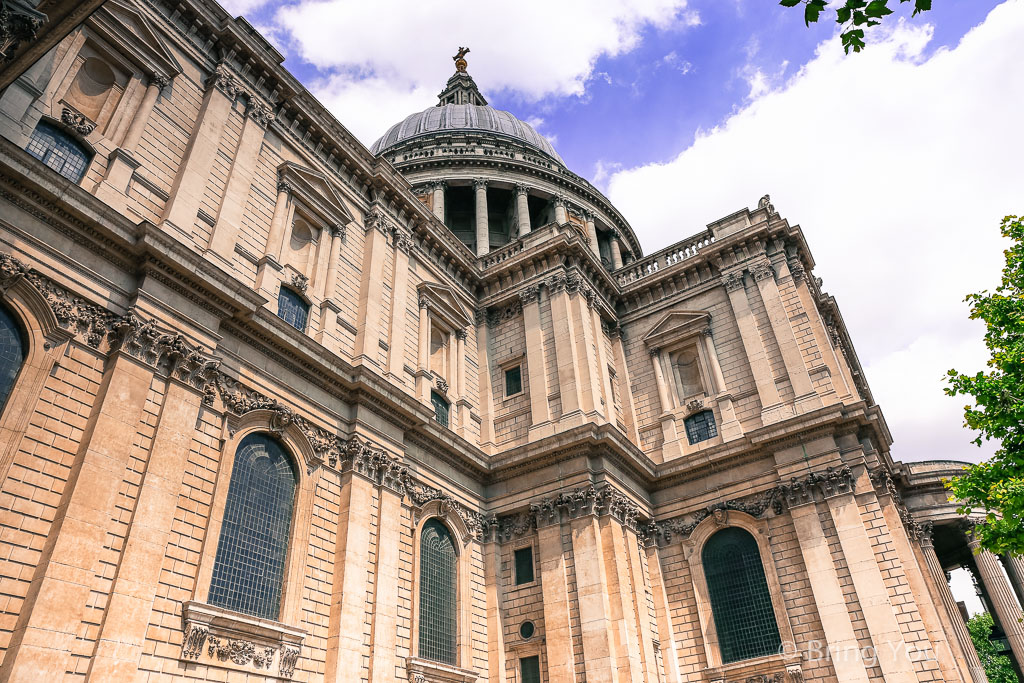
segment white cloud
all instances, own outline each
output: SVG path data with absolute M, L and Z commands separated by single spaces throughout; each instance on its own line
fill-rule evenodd
M 329 76 L 312 90 L 367 144 L 402 116 L 435 103 L 435 97 L 455 68 L 451 58 L 460 42 L 474 48 L 468 56 L 469 70 L 485 94 L 505 89 L 532 101 L 551 96 L 582 96 L 599 57 L 620 55 L 635 48 L 645 29 L 681 29 L 700 24 L 699 14 L 686 10 L 687 0 L 566 0 L 554 3 L 543 0 L 528 0 L 483 12 L 486 2 L 468 12 L 465 5 L 441 0 L 353 2 L 346 0 L 305 0 L 279 9 L 275 21 L 291 35 L 290 49 Z M 376 94 L 378 99 L 361 99 L 367 94 Z M 359 81 L 370 78 L 369 87 Z
M 268 0 L 221 0 L 221 4 L 228 13 L 234 16 L 243 16 L 255 11 L 263 6 L 267 4 Z
M 926 59 L 924 51 L 933 34 L 929 26 L 899 24 L 860 54 L 845 56 L 836 39 L 821 44 L 815 57 L 784 85 L 764 92 L 717 127 L 700 133 L 694 143 L 671 161 L 618 172 L 609 181 L 609 196 L 629 219 L 650 252 L 671 243 L 769 192 L 777 209 L 793 223 L 801 223 L 826 289 L 837 297 L 870 382 L 895 438 L 894 456 L 901 459 L 980 458 L 993 448 L 976 449 L 961 426 L 964 398 L 944 397 L 942 376 L 951 366 L 967 372 L 983 368 L 982 325 L 968 320 L 964 294 L 996 285 L 1003 258 L 997 223 L 1004 214 L 1024 212 L 1024 135 L 1020 135 L 1020 113 L 1024 108 L 1024 82 L 1019 73 L 1024 60 L 1024 0 L 1013 0 L 999 6 L 954 49 L 942 49 Z

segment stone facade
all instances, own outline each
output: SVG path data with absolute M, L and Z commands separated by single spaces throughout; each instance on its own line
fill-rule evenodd
M 249 24 L 204 1 L 110 0 L 0 95 L 0 297 L 23 336 L 24 360 L 0 418 L 0 679 L 12 681 L 523 681 L 526 661 L 535 656 L 541 681 L 613 682 L 982 681 L 953 601 L 931 542 L 928 477 L 891 460 L 886 423 L 874 402 L 835 300 L 823 291 L 802 232 L 778 213 L 767 197 L 661 252 L 645 256 L 623 215 L 510 114 L 397 130 L 368 151 L 281 67 L 282 58 Z M 275 618 L 234 611 L 209 600 L 239 443 L 265 433 L 289 453 L 296 483 Z M 726 528 L 754 541 L 781 648 L 759 657 L 725 657 L 704 547 Z M 438 519 L 452 535 L 455 607 L 452 661 L 421 657 L 423 527 Z M 461 53 L 438 112 L 490 116 Z M 978 563 L 1006 621 L 1021 610 L 989 557 Z M 81 173 L 40 146 L 46 130 L 83 155 Z

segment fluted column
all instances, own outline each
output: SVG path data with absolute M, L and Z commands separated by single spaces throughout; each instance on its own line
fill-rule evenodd
M 620 243 L 621 235 L 616 229 L 611 232 L 610 244 L 612 267 L 613 270 L 617 270 L 623 267 L 623 263 Z
M 1020 604 L 1024 606 L 1024 559 L 1017 555 L 1004 555 L 1000 558 L 1009 577 L 1011 584 Z
M 1003 628 L 1015 659 L 1020 666 L 1024 661 L 1024 625 L 1021 621 L 1022 611 L 1016 600 L 1011 587 L 996 556 L 987 550 L 981 549 L 979 541 L 972 537 L 968 544 L 974 555 L 983 583 L 999 621 Z
M 595 216 L 594 213 L 588 210 L 584 210 L 583 214 L 587 233 L 590 244 L 590 248 L 599 261 L 601 257 L 596 230 Z
M 336 290 L 337 274 L 341 245 L 346 229 L 341 226 L 331 226 L 326 229 L 326 234 L 320 238 L 328 241 L 329 249 L 326 272 L 323 276 L 318 274 L 318 282 L 322 280 L 322 286 L 318 287 L 319 295 L 321 299 L 319 324 L 320 328 L 315 337 L 319 343 L 325 344 L 327 339 L 335 338 L 337 326 L 337 315 L 342 308 L 333 300 Z
M 566 199 L 560 195 L 553 198 L 553 202 L 555 210 L 555 222 L 559 225 L 563 225 L 568 222 L 566 203 Z
M 528 199 L 528 186 L 518 183 L 515 187 L 519 236 L 522 237 L 526 236 L 531 230 Z
M 475 179 L 473 183 L 475 194 L 476 239 L 476 254 L 479 258 L 485 255 L 489 252 L 489 240 L 488 217 L 487 194 L 486 192 L 488 181 L 483 179 Z
M 954 597 L 949 586 L 948 581 L 935 552 L 930 533 L 923 536 L 921 542 L 921 549 L 932 584 L 940 597 L 947 615 L 947 622 L 952 629 L 968 666 L 972 683 L 988 683 L 986 675 Z
M 292 188 L 290 184 L 282 180 L 277 183 L 277 197 L 269 234 L 265 250 L 265 256 L 279 262 L 280 260 L 292 206 L 291 197 Z
M 321 294 L 323 298 L 328 300 L 334 297 L 336 289 L 338 265 L 340 254 L 341 245 L 346 231 L 344 227 L 340 226 L 331 226 L 329 230 L 331 242 L 330 255 L 327 272 L 323 288 Z
M 444 181 L 436 181 L 431 184 L 432 194 L 432 212 L 440 221 L 444 222 L 445 216 L 445 185 Z

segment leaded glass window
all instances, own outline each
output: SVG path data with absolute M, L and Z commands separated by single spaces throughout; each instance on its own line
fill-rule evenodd
M 780 650 L 781 642 L 769 591 L 756 540 L 748 531 L 737 527 L 729 527 L 715 533 L 707 542 L 702 553 L 702 563 L 707 583 L 713 616 L 723 663 L 727 663 L 774 654 Z
M 25 357 L 25 349 L 18 325 L 8 311 L 0 306 L 0 410 L 4 406 L 11 392 Z
M 684 420 L 687 437 L 691 445 L 717 436 L 717 428 L 713 411 L 709 410 L 705 410 L 690 416 Z
M 307 302 L 297 293 L 287 287 L 281 286 L 279 293 L 279 301 L 278 316 L 285 321 L 300 331 L 304 331 L 306 327 L 308 318 L 309 306 Z
M 32 134 L 26 150 L 30 154 L 72 182 L 78 183 L 84 175 L 92 154 L 68 133 L 53 125 L 45 122 L 40 122 Z
M 210 604 L 274 621 L 279 618 L 284 574 L 296 485 L 296 477 L 288 456 L 280 444 L 265 434 L 256 433 L 246 436 L 239 445 L 235 457 L 218 545 L 209 597 Z
M 450 404 L 442 395 L 435 391 L 431 391 L 431 402 L 434 408 L 436 421 L 446 428 L 449 426 L 449 410 Z
M 454 542 L 450 531 L 436 518 L 427 521 L 422 530 L 420 542 L 419 609 L 419 657 L 450 664 L 456 664 L 456 626 L 457 622 L 456 585 L 456 554 Z

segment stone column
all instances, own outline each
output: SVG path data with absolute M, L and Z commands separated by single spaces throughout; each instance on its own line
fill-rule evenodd
M 613 356 L 616 372 L 617 387 L 622 409 L 626 434 L 635 444 L 639 445 L 640 441 L 631 385 L 631 381 L 622 338 L 622 330 L 617 324 L 609 329 L 609 333 L 612 339 Z
M 945 622 L 953 632 L 957 643 L 967 665 L 971 679 L 971 683 L 988 683 L 987 677 L 955 600 L 950 589 L 946 575 L 941 566 L 933 547 L 931 533 L 922 536 L 921 545 L 921 552 L 924 557 L 927 570 L 933 588 L 938 595 L 945 610 L 946 618 Z
M 623 267 L 623 263 L 620 244 L 621 234 L 616 230 L 612 230 L 610 237 L 610 246 L 612 265 L 612 271 L 617 270 Z
M 764 303 L 772 330 L 779 347 L 795 396 L 795 405 L 797 413 L 806 412 L 822 406 L 822 402 L 813 387 L 786 310 L 777 287 L 774 270 L 768 258 L 753 266 L 751 271 Z
M 861 654 L 860 645 L 853 627 L 843 591 L 836 571 L 828 541 L 822 528 L 817 505 L 814 501 L 795 504 L 791 501 L 789 506 L 815 605 L 825 636 L 829 652 L 839 683 L 867 683 L 869 679 Z M 874 556 L 872 552 L 868 557 L 874 562 Z
M 110 155 L 104 179 L 97 186 L 95 192 L 98 197 L 116 207 L 120 207 L 126 199 L 129 186 L 135 169 L 139 167 L 139 162 L 132 155 L 140 141 L 162 89 L 170 83 L 167 78 L 155 75 L 150 81 L 119 148 L 114 150 Z
M 728 391 L 713 339 L 711 326 L 703 329 L 702 338 L 709 363 L 715 383 L 715 397 L 723 420 L 719 430 L 725 442 L 742 435 L 742 427 L 736 418 L 731 395 Z
M 576 350 L 578 358 L 579 384 L 583 400 L 581 406 L 584 413 L 595 413 L 601 417 L 605 416 L 601 403 L 600 382 L 595 351 L 596 341 L 594 337 L 592 316 L 590 310 L 590 299 L 592 293 L 581 290 L 570 297 L 573 313 L 573 324 L 576 329 Z
M 167 387 L 130 526 L 116 577 L 114 581 L 86 680 L 98 682 L 135 679 L 158 586 L 166 548 L 169 540 L 188 461 L 190 446 L 203 400 L 200 390 L 170 380 Z
M 757 325 L 750 307 L 744 285 L 743 276 L 739 271 L 725 275 L 723 279 L 739 329 L 744 350 L 754 378 L 762 408 L 761 414 L 763 423 L 768 424 L 775 422 L 787 416 L 776 386 Z
M 584 210 L 583 214 L 585 223 L 586 230 L 590 244 L 591 251 L 593 252 L 600 262 L 601 257 L 596 229 L 595 218 L 594 213 L 589 210 Z
M 492 536 L 483 545 L 484 567 L 484 585 L 487 619 L 488 683 L 507 683 L 506 660 L 506 646 L 501 615 L 503 605 L 501 545 Z
M 613 626 L 611 634 L 620 680 L 640 682 L 648 680 L 645 669 L 640 612 L 635 603 L 636 587 L 633 583 L 632 570 L 629 561 L 630 548 L 622 525 L 610 515 L 602 515 L 598 521 L 604 553 L 603 557 L 607 581 L 607 593 L 609 605 L 609 618 Z M 632 538 L 632 546 L 636 548 L 636 539 Z M 646 598 L 643 611 L 646 617 Z
M 445 189 L 446 185 L 444 181 L 436 181 L 431 183 L 432 193 L 432 211 L 435 217 L 443 223 L 445 219 Z
M 526 185 L 520 184 L 516 184 L 515 189 L 517 214 L 519 233 L 520 238 L 524 237 L 531 232 L 531 226 L 528 199 L 528 193 L 529 189 Z
M 661 409 L 659 416 L 663 434 L 663 443 L 669 443 L 678 440 L 678 434 L 676 429 L 675 420 L 671 412 L 676 407 L 673 398 L 674 393 L 667 381 L 663 363 L 663 353 L 660 348 L 653 348 L 649 351 L 654 371 Z
M 467 336 L 466 328 L 461 328 L 454 331 L 455 342 L 454 367 L 453 379 L 454 391 L 452 398 L 453 407 L 456 413 L 456 432 L 465 438 L 468 419 L 469 402 L 466 398 L 465 371 L 465 343 Z
M 597 518 L 589 513 L 570 522 L 576 576 L 579 613 L 586 676 L 588 683 L 619 683 L 617 655 L 612 640 L 612 623 L 608 579 L 604 560 L 606 551 L 599 530 Z
M 647 557 L 647 562 L 650 578 L 659 638 L 660 650 L 667 680 L 673 682 L 681 681 L 678 659 L 679 654 L 675 637 L 675 628 L 665 586 L 657 545 L 653 541 L 646 547 Z
M 588 301 L 593 329 L 593 335 L 595 339 L 597 370 L 595 381 L 599 382 L 600 397 L 602 402 L 600 408 L 605 415 L 609 422 L 615 423 L 615 414 L 610 385 L 609 368 L 607 353 L 606 337 L 600 311 L 599 313 L 597 294 L 592 291 Z
M 850 492 L 830 496 L 826 499 L 865 621 L 872 640 L 875 645 L 876 656 L 886 682 L 917 683 L 917 675 L 906 647 L 893 647 L 905 641 L 885 584 L 884 580 L 854 494 Z M 851 479 L 850 488 L 854 485 Z
M 380 213 L 368 216 L 358 301 L 357 330 L 354 343 L 355 351 L 354 356 L 357 363 L 369 363 L 379 366 L 381 349 L 379 343 L 383 326 L 381 321 L 382 311 L 385 253 L 389 247 L 387 235 L 392 226 Z
M 624 545 L 633 590 L 632 601 L 640 639 L 640 651 L 643 669 L 643 680 L 647 683 L 660 683 L 655 647 L 658 632 L 652 629 L 652 605 L 647 601 L 651 591 L 646 554 L 642 547 L 642 541 L 632 527 L 623 524 L 620 528 L 623 535 Z
M 1015 659 L 1019 666 L 1024 660 L 1024 623 L 1022 623 L 1022 611 L 1017 602 L 1011 587 L 996 556 L 987 550 L 980 549 L 980 543 L 972 537 L 968 544 L 975 556 L 980 575 L 997 617 L 1005 632 Z
M 32 578 L 33 588 L 24 601 L 0 670 L 0 680 L 16 683 L 37 683 L 61 680 L 70 665 L 69 658 L 88 606 L 91 589 L 95 581 L 96 564 L 107 541 L 108 522 L 116 513 L 118 486 L 111 484 L 123 479 L 153 379 L 152 370 L 121 352 L 114 352 L 108 363 L 88 422 L 82 435 L 77 455 L 72 464 L 50 532 L 50 538 L 44 546 Z
M 413 245 L 411 236 L 403 230 L 396 228 L 393 234 L 394 249 L 392 286 L 392 301 L 390 325 L 388 341 L 389 345 L 387 370 L 394 380 L 403 386 L 406 382 L 404 368 L 406 350 L 405 346 L 408 311 L 410 253 Z
M 286 236 L 288 231 L 292 209 L 291 193 L 292 189 L 291 185 L 282 180 L 277 183 L 277 197 L 264 256 L 279 262 L 281 258 Z
M 1015 594 L 1017 597 L 1019 604 L 1024 605 L 1024 559 L 1017 555 L 1004 555 L 1000 557 L 1002 564 L 1006 571 Z
M 475 195 L 476 243 L 476 255 L 479 257 L 485 256 L 489 251 L 489 228 L 487 198 L 487 190 L 488 181 L 483 179 L 474 179 L 473 184 Z
M 379 511 L 376 547 L 376 575 L 374 580 L 373 633 L 370 649 L 370 683 L 392 683 L 395 679 L 395 674 L 399 661 L 397 646 L 397 630 L 399 619 L 400 554 L 402 547 L 402 536 L 403 520 L 402 493 L 385 485 L 379 485 Z M 347 622 L 344 627 L 350 628 L 354 622 Z M 351 679 L 352 669 L 346 671 Z
M 553 277 L 549 282 L 549 288 L 559 386 L 563 418 L 569 415 L 580 411 L 582 403 L 578 379 L 579 371 L 576 353 L 576 335 L 571 313 L 570 298 L 566 290 L 566 277 L 562 275 Z
M 531 420 L 531 432 L 550 423 L 550 412 L 548 398 L 548 388 L 547 369 L 544 353 L 544 343 L 540 317 L 540 289 L 538 285 L 531 285 L 518 293 L 523 309 L 523 317 L 526 345 L 527 367 L 530 390 Z
M 541 524 L 538 518 L 538 562 L 542 589 L 548 683 L 571 683 L 575 681 L 574 661 L 569 607 L 565 556 L 563 552 L 561 526 L 557 519 L 552 524 Z
M 266 129 L 274 115 L 272 109 L 262 101 L 254 99 L 250 104 L 245 116 L 238 145 L 233 158 L 216 223 L 212 230 L 208 249 L 214 254 L 229 264 L 233 261 L 235 244 L 238 240 L 243 215 L 248 199 Z
M 429 401 L 431 386 L 429 365 L 430 365 L 429 351 L 430 341 L 430 321 L 429 308 L 426 301 L 422 297 L 419 301 L 419 341 L 418 346 L 419 366 L 417 370 L 417 394 L 423 402 Z
M 326 683 L 341 683 L 351 680 L 353 673 L 363 668 L 362 651 L 365 635 L 362 627 L 354 627 L 364 623 L 367 609 L 368 569 L 371 565 L 370 548 L 371 513 L 374 501 L 374 483 L 350 468 L 341 477 L 337 538 L 335 546 L 331 602 L 329 611 L 326 661 L 324 679 Z
M 170 198 L 166 204 L 162 222 L 173 225 L 183 233 L 190 236 L 220 144 L 220 140 L 235 99 L 240 91 L 240 86 L 232 74 L 221 65 L 207 81 L 207 91 L 195 126 L 169 194 Z
M 478 309 L 475 314 L 479 380 L 479 399 L 481 423 L 479 445 L 483 449 L 493 444 L 492 393 L 489 342 L 489 328 L 487 324 L 486 309 Z
M 324 281 L 324 285 L 320 293 L 321 297 L 326 300 L 333 299 L 336 293 L 338 262 L 340 258 L 340 252 L 346 231 L 344 227 L 335 225 L 328 228 L 328 232 L 330 237 L 330 253 L 328 261 L 327 271 Z
M 555 222 L 559 225 L 565 225 L 568 221 L 568 216 L 566 206 L 566 201 L 565 197 L 559 195 L 552 198 L 555 210 Z

